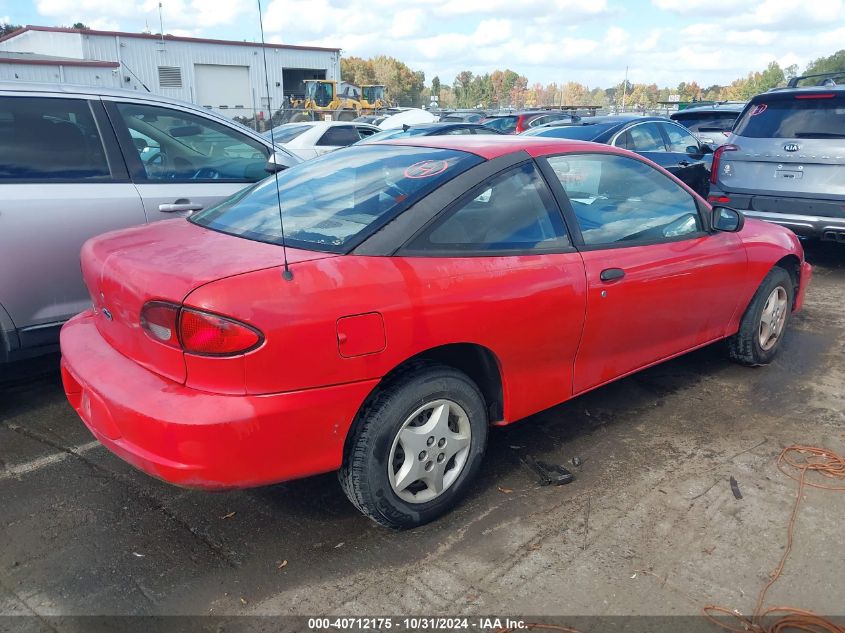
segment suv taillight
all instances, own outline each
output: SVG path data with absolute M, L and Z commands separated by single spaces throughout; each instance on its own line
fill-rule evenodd
M 520 134 L 528 129 L 526 125 L 526 119 L 525 115 L 519 115 L 517 118 L 517 124 L 515 129 L 515 133 Z
M 718 178 L 718 173 L 721 166 L 721 157 L 725 152 L 736 151 L 740 148 L 736 145 L 732 144 L 726 144 L 717 148 L 714 154 L 711 168 L 710 181 L 713 184 L 717 184 Z
M 261 332 L 250 326 L 230 318 L 196 309 L 186 308 L 165 302 L 155 301 L 144 304 L 140 317 L 141 326 L 150 337 L 157 341 L 192 354 L 220 356 L 238 355 L 249 351 L 260 345 L 263 340 Z

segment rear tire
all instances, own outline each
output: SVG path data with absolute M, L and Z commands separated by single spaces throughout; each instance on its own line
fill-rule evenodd
M 411 528 L 430 522 L 451 509 L 464 495 L 479 469 L 486 446 L 488 422 L 484 400 L 476 385 L 466 374 L 443 365 L 423 364 L 415 367 L 379 389 L 360 412 L 347 445 L 347 450 L 339 476 L 341 485 L 348 498 L 360 511 L 381 525 L 393 528 Z
M 776 266 L 769 272 L 760 285 L 741 320 L 739 331 L 728 339 L 729 355 L 734 361 L 747 366 L 758 366 L 770 363 L 776 355 L 781 345 L 784 333 L 791 314 L 794 300 L 794 287 L 792 278 L 786 270 Z

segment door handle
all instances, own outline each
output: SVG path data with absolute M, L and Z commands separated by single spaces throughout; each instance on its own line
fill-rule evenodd
M 159 204 L 159 211 L 165 213 L 171 213 L 191 211 L 198 211 L 203 209 L 203 204 L 192 203 L 186 200 L 178 200 L 174 203 L 170 204 Z
M 615 281 L 621 279 L 626 275 L 623 269 L 617 268 L 607 268 L 609 269 L 602 270 L 600 274 L 600 279 L 605 282 Z
M 678 162 L 679 167 L 680 166 L 685 167 L 690 166 L 691 162 L 686 160 L 682 160 Z

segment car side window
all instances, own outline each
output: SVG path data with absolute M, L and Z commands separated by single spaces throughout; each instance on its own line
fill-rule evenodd
M 327 146 L 344 147 L 352 144 L 356 142 L 361 138 L 354 126 L 329 126 L 317 143 L 318 146 Z
M 571 246 L 559 211 L 535 165 L 531 162 L 517 166 L 491 178 L 467 194 L 443 214 L 419 236 L 415 237 L 405 250 L 409 254 L 420 252 L 443 251 L 462 253 L 490 254 L 532 250 L 551 250 Z
M 111 175 L 102 141 L 88 102 L 82 99 L 23 97 L 0 97 L 0 181 L 102 181 L 111 179 Z
M 661 134 L 660 130 L 655 123 L 643 123 L 633 125 L 619 135 L 614 145 L 637 152 L 661 152 L 666 151 L 665 143 Z
M 454 128 L 445 132 L 444 135 L 467 135 L 472 133 L 471 129 L 463 127 L 465 128 Z
M 356 129 L 360 138 L 365 138 L 373 135 L 377 131 L 371 128 L 363 127 L 357 127 Z
M 697 234 L 704 230 L 694 197 L 680 185 L 648 164 L 633 158 L 608 154 L 575 154 L 551 157 L 547 160 L 567 194 L 586 245 L 609 245 L 673 240 L 684 236 Z
M 499 135 L 496 131 L 488 128 L 484 126 L 480 126 L 478 127 L 472 128 L 472 133 L 479 135 Z
M 674 124 L 662 124 L 663 129 L 666 133 L 669 140 L 670 151 L 677 153 L 688 153 L 688 148 L 693 147 L 698 151 L 699 145 L 694 136 L 679 126 Z
M 146 179 L 152 181 L 188 181 L 195 182 L 218 181 L 255 182 L 267 176 L 264 168 L 270 151 L 261 143 L 217 121 L 180 110 L 142 104 L 118 103 L 116 107 L 132 138 L 133 146 L 143 167 Z

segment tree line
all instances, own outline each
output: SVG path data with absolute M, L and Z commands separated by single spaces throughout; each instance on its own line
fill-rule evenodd
M 656 84 L 623 82 L 611 87 L 591 87 L 575 81 L 545 84 L 537 83 L 530 84 L 526 77 L 510 69 L 477 74 L 467 70 L 459 73 L 451 83 L 443 83 L 438 76 L 432 78 L 430 86 L 425 86 L 424 72 L 412 70 L 404 63 L 391 57 L 380 56 L 367 60 L 355 57 L 341 59 L 341 75 L 344 80 L 356 84 L 377 83 L 387 85 L 386 91 L 398 105 L 429 105 L 431 95 L 436 95 L 440 108 L 467 108 L 593 106 L 605 108 L 624 105 L 628 108 L 655 109 L 662 103 L 702 101 L 743 101 L 772 88 L 783 86 L 799 73 L 799 66 L 793 65 L 783 68 L 774 60 L 764 69 L 750 72 L 726 85 L 701 86 L 695 81 L 660 87 Z M 804 71 L 804 75 L 825 72 L 845 72 L 845 49 L 831 55 L 813 60 Z

